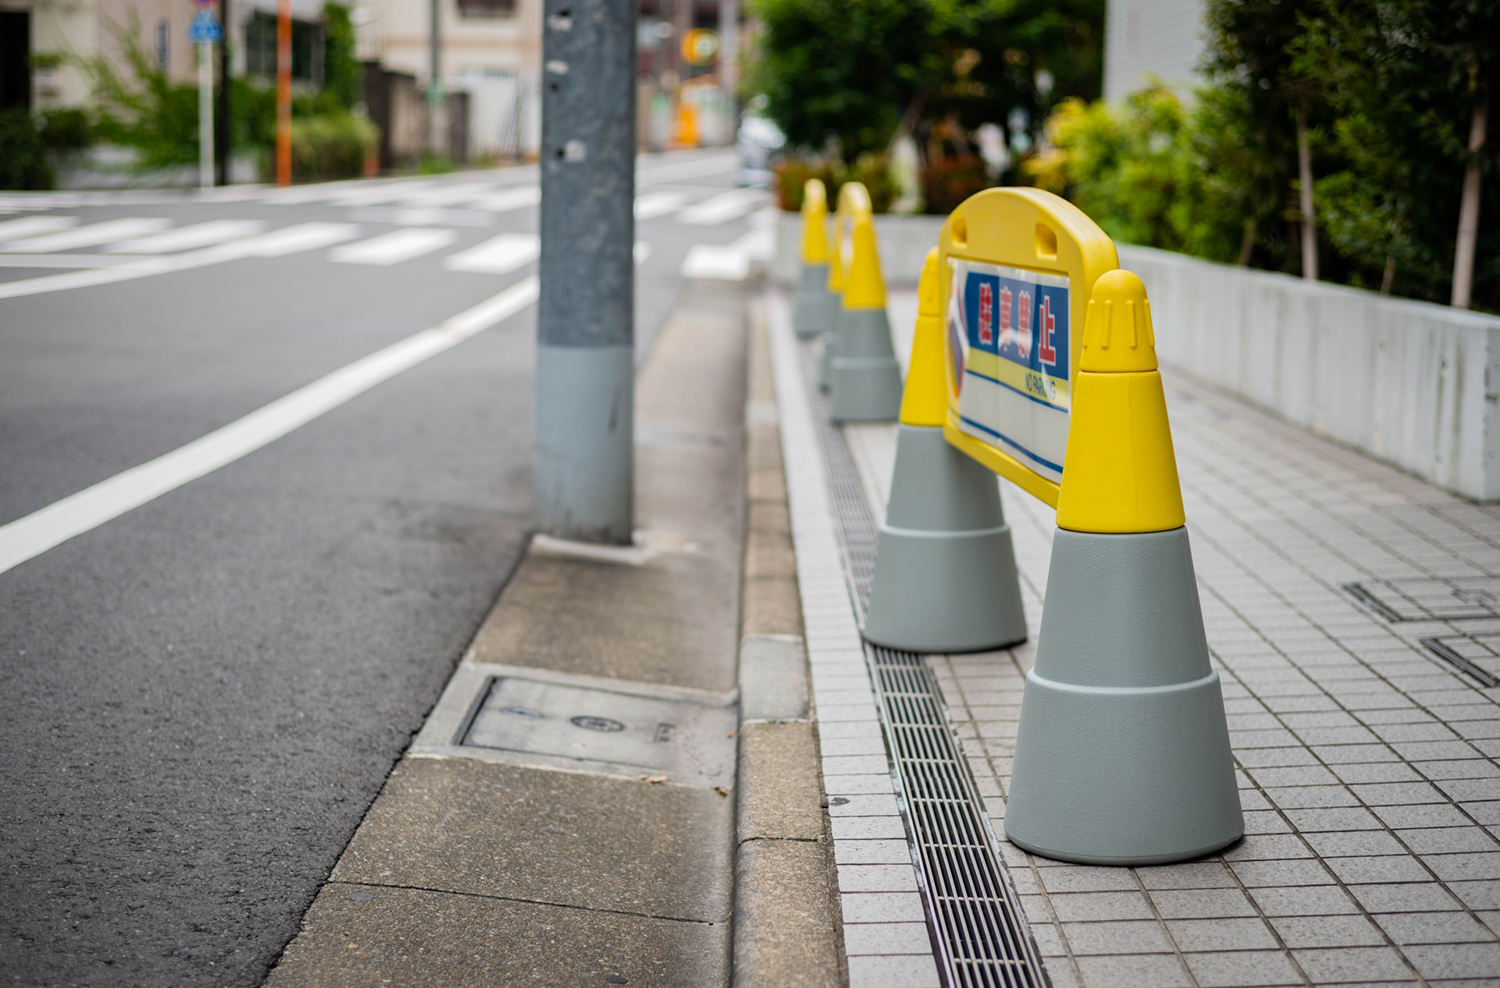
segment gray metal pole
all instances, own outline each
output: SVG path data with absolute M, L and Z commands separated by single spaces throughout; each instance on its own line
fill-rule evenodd
M 636 31 L 637 0 L 546 0 L 543 47 L 540 295 L 538 321 L 536 493 L 538 524 L 545 534 L 577 540 L 629 544 L 633 528 L 633 281 Z
M 441 48 L 440 18 L 441 12 L 441 0 L 430 0 L 430 17 L 429 50 L 430 72 L 426 103 L 427 107 L 427 141 L 429 152 L 435 155 L 442 154 L 444 150 L 439 129 L 439 113 L 438 106 L 442 97 L 442 81 L 440 60 Z

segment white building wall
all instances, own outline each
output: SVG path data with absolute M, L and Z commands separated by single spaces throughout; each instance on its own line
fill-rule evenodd
M 1103 94 L 1105 101 L 1116 102 L 1148 85 L 1153 74 L 1186 95 L 1197 82 L 1197 67 L 1205 49 L 1203 25 L 1204 0 L 1109 0 L 1106 12 Z

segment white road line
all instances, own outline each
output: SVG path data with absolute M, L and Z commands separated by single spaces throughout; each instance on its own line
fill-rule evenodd
M 637 171 L 636 176 L 638 182 L 643 181 L 654 182 L 669 181 L 733 171 L 739 166 L 740 158 L 738 154 L 726 154 L 693 161 L 661 166 Z
M 763 204 L 767 198 L 767 192 L 755 189 L 735 189 L 720 194 L 685 209 L 677 217 L 683 224 L 707 226 L 718 225 L 743 216 Z
M 53 254 L 0 254 L 0 268 L 70 268 L 77 269 L 113 267 L 128 263 L 133 259 L 128 257 L 97 254 L 57 253 Z
M 648 220 L 674 212 L 688 200 L 684 194 L 669 192 L 652 192 L 636 196 L 634 204 L 635 220 Z
M 72 216 L 35 216 L 0 222 L 0 241 L 17 239 L 71 228 L 77 224 L 79 218 Z
M 651 256 L 653 249 L 651 243 L 641 240 L 636 240 L 633 245 L 633 258 L 634 264 L 638 266 L 644 264 L 647 259 Z
M 330 260 L 340 263 L 388 266 L 426 254 L 453 243 L 457 238 L 457 232 L 451 229 L 416 227 L 394 231 L 371 239 L 337 247 L 330 253 Z
M 126 281 L 161 274 L 197 268 L 253 256 L 274 257 L 335 244 L 358 236 L 360 228 L 355 224 L 323 223 L 312 222 L 292 226 L 254 237 L 176 255 L 135 259 L 113 268 L 73 272 L 0 283 L 0 299 L 60 291 Z
M 115 242 L 167 229 L 173 221 L 163 218 L 120 218 L 7 243 L 0 250 L 7 252 L 41 253 L 66 250 Z
M 0 528 L 0 573 L 263 447 L 386 380 L 446 350 L 525 309 L 538 298 L 538 279 L 533 275 L 435 327 L 420 332 L 331 373 L 187 445 L 63 499 Z
M 685 257 L 680 270 L 681 275 L 686 278 L 732 281 L 744 281 L 749 277 L 750 261 L 747 251 L 738 244 L 720 245 L 697 244 L 692 246 Z
M 537 259 L 539 255 L 539 238 L 536 234 L 516 233 L 502 233 L 475 246 L 449 256 L 444 262 L 447 270 L 496 274 L 507 274 Z
M 470 208 L 495 212 L 505 212 L 537 205 L 540 201 L 541 193 L 539 186 L 531 185 L 504 189 L 471 198 L 465 205 Z
M 493 191 L 495 187 L 493 183 L 485 182 L 471 182 L 443 185 L 429 190 L 417 191 L 403 197 L 397 204 L 410 207 L 439 207 L 453 205 Z
M 163 254 L 209 246 L 257 234 L 264 230 L 266 222 L 257 220 L 213 220 L 113 244 L 106 249 L 104 253 L 147 254 Z

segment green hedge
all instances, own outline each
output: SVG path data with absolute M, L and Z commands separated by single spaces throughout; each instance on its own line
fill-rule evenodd
M 368 119 L 351 113 L 335 113 L 292 120 L 292 166 L 294 179 L 327 179 L 357 177 L 362 174 L 366 159 L 376 152 L 378 145 L 378 130 Z

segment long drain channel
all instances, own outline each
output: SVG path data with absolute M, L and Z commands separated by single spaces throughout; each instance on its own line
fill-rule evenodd
M 948 988 L 1041 988 L 1048 984 L 1015 893 L 1004 873 L 994 834 L 948 716 L 937 680 L 922 655 L 864 644 L 864 653 L 877 693 L 887 750 L 895 768 L 898 802 L 914 850 L 913 859 L 942 976 Z M 829 422 L 827 399 L 816 387 L 818 368 L 811 346 L 801 346 L 802 367 L 827 472 L 846 575 L 858 617 L 862 621 L 874 567 L 877 529 L 843 434 Z

